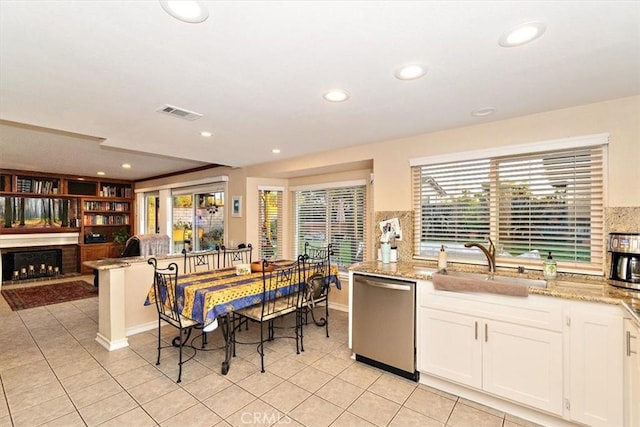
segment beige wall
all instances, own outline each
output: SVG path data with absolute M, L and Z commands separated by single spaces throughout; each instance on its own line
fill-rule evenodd
M 374 176 L 374 211 L 411 210 L 410 168 L 408 161 L 412 158 L 538 142 L 578 136 L 605 133 L 610 133 L 609 154 L 609 182 L 607 206 L 640 206 L 640 186 L 629 184 L 640 182 L 640 97 L 636 96 L 531 115 L 505 120 L 452 129 L 400 139 L 380 142 L 324 153 L 247 168 L 247 176 L 259 176 L 268 168 L 270 174 L 287 173 L 313 168 L 317 169 L 331 165 L 372 159 Z
M 195 173 L 190 178 L 225 174 L 229 176 L 229 196 L 242 195 L 245 202 L 243 218 L 231 218 L 227 206 L 229 238 L 241 240 L 256 236 L 257 218 L 252 199 L 257 199 L 257 186 L 267 184 L 274 178 L 285 179 L 289 186 L 323 180 L 330 176 L 335 181 L 345 171 L 374 171 L 373 200 L 370 206 L 371 211 L 411 211 L 411 188 L 409 159 L 412 158 L 530 143 L 563 138 L 603 133 L 609 133 L 608 182 L 607 206 L 640 206 L 640 107 L 640 97 L 636 96 L 531 115 L 505 120 L 447 130 L 395 140 L 374 143 L 237 169 L 221 168 Z M 140 183 L 144 187 L 149 183 Z M 178 180 L 174 177 L 168 180 Z
M 609 184 L 607 206 L 640 206 L 640 186 L 629 184 L 640 182 L 640 96 L 537 114 L 479 125 L 454 129 L 372 145 L 376 185 L 374 193 L 375 210 L 410 210 L 410 169 L 407 162 L 410 158 L 538 142 L 576 136 L 604 133 L 610 133 L 608 168 Z M 392 147 L 403 153 L 389 158 L 386 153 L 392 151 Z

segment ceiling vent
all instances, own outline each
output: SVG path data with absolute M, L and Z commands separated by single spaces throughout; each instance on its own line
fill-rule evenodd
M 155 111 L 165 114 L 178 118 L 185 119 L 183 120 L 193 121 L 198 119 L 202 117 L 202 114 L 166 104 Z

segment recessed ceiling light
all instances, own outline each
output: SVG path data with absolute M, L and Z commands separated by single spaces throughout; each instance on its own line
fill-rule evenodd
M 546 29 L 546 24 L 539 22 L 532 22 L 528 23 L 522 24 L 513 28 L 502 35 L 499 40 L 499 44 L 504 47 L 513 47 L 522 45 L 530 42 L 542 36 Z
M 104 171 L 98 171 L 97 174 L 99 176 L 104 176 L 106 175 Z
M 420 78 L 426 74 L 426 68 L 420 65 L 414 64 L 404 66 L 396 71 L 395 77 L 401 80 L 412 80 Z
M 159 0 L 162 7 L 168 14 L 181 21 L 189 23 L 199 23 L 204 21 L 208 18 L 209 14 L 208 10 L 202 1 L 180 0 Z
M 125 163 L 121 165 L 122 168 L 129 169 L 131 168 L 131 165 L 127 163 Z
M 328 91 L 323 95 L 324 99 L 330 102 L 341 102 L 346 101 L 349 97 L 348 93 L 345 91 L 341 89 L 333 89 Z
M 275 149 L 272 149 L 272 153 L 274 154 L 278 154 L 282 151 L 281 150 L 277 148 L 273 148 Z
M 206 137 L 211 137 L 212 135 L 212 133 L 207 131 L 203 131 L 199 134 L 201 134 L 201 136 Z
M 488 116 L 494 113 L 495 112 L 495 108 L 491 107 L 486 107 L 478 109 L 472 111 L 471 115 L 478 117 L 483 117 Z

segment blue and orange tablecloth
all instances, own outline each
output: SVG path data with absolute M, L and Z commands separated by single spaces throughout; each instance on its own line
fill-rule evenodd
M 245 275 L 237 275 L 235 267 L 200 272 L 179 276 L 176 294 L 179 312 L 184 316 L 202 323 L 206 327 L 220 316 L 250 306 L 262 303 L 263 279 L 262 271 Z M 336 266 L 331 266 L 330 281 L 340 288 L 340 283 L 338 277 L 338 270 Z M 152 285 L 144 305 L 154 304 L 155 299 L 155 291 Z M 275 269 L 291 265 L 294 261 L 284 260 L 274 261 Z

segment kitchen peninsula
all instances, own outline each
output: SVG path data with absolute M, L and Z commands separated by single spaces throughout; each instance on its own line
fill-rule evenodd
M 144 306 L 144 302 L 153 280 L 153 269 L 147 262 L 146 257 L 126 257 L 84 262 L 85 266 L 98 271 L 100 287 L 99 301 L 97 342 L 110 351 L 128 346 L 128 336 L 157 328 L 157 313 L 154 305 Z M 165 268 L 172 262 L 176 262 L 182 265 L 183 255 L 174 255 L 156 256 L 160 267 Z
M 352 322 L 354 287 L 354 274 L 411 281 L 416 283 L 415 325 L 416 329 L 416 367 L 422 383 L 520 416 L 545 425 L 571 425 L 576 422 L 595 426 L 638 425 L 638 407 L 640 364 L 638 343 L 640 292 L 624 290 L 610 285 L 603 279 L 563 275 L 545 287 L 530 287 L 524 297 L 478 292 L 449 292 L 435 289 L 433 283 L 435 266 L 422 263 L 404 262 L 384 264 L 377 262 L 364 262 L 350 268 L 350 304 L 349 345 L 352 349 L 352 335 L 359 326 Z M 527 274 L 530 278 L 539 278 L 540 272 Z M 524 276 L 511 274 L 516 281 Z M 510 275 L 505 270 L 498 275 Z

